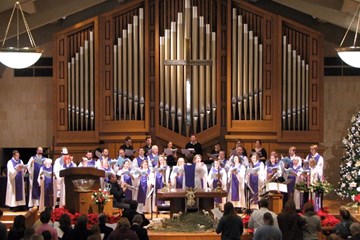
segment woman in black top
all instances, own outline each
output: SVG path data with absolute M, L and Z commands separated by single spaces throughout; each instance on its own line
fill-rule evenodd
M 263 147 L 262 149 L 262 144 L 261 140 L 256 140 L 255 143 L 255 147 L 256 148 L 252 149 L 252 153 L 257 153 L 259 157 L 259 161 L 263 162 L 265 164 L 266 159 L 267 161 L 267 153 L 265 149 Z
M 71 224 L 71 220 L 68 214 L 64 213 L 66 214 L 62 214 L 59 220 L 59 227 L 63 233 L 63 235 L 60 239 L 60 237 L 57 239 L 61 240 L 66 238 L 66 236 L 71 229 L 72 229 Z
M 285 205 L 285 206 L 283 210 L 277 217 L 279 227 L 282 233 L 282 239 L 285 240 L 303 240 L 303 228 L 306 224 L 306 223 L 305 219 L 300 216 L 296 211 L 295 202 L 292 200 L 288 200 Z
M 239 240 L 243 232 L 243 223 L 241 218 L 237 215 L 233 205 L 231 202 L 227 202 L 224 206 L 224 214 L 222 218 L 220 220 L 218 225 L 216 229 L 216 233 L 220 234 L 221 232 L 221 240 Z
M 17 215 L 14 220 L 13 226 L 10 230 L 8 236 L 8 240 L 19 240 L 23 238 L 24 237 L 24 233 L 26 228 L 25 223 L 25 217 L 22 215 Z

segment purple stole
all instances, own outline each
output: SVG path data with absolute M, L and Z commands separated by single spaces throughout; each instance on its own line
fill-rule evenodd
M 224 160 L 220 160 L 220 165 L 223 169 L 224 168 L 227 162 L 227 161 L 225 158 Z
M 213 178 L 212 185 L 213 189 L 216 189 L 217 187 L 217 185 L 219 181 L 218 177 L 217 176 L 214 180 Z M 221 170 L 221 168 L 218 170 L 217 170 L 214 168 L 212 168 L 212 173 L 214 173 L 219 174 Z M 221 198 L 215 198 L 214 201 L 215 203 L 219 203 L 221 202 Z M 203 188 L 203 185 L 202 186 Z
M 141 203 L 145 205 L 146 202 L 147 188 L 148 175 L 144 175 L 140 176 L 140 185 L 138 191 L 138 197 L 137 199 L 138 203 Z
M 155 189 L 156 191 L 164 187 L 163 178 L 163 174 L 159 173 L 157 173 L 155 179 Z M 157 203 L 157 205 L 163 204 L 165 202 L 163 201 L 158 200 Z
M 237 179 L 237 175 L 233 173 L 231 175 L 231 201 L 239 201 L 239 180 Z
M 132 186 L 132 180 L 130 175 L 126 174 L 123 175 L 124 182 L 131 186 Z M 126 198 L 132 199 L 132 191 L 130 189 L 126 189 L 125 193 L 123 194 L 127 197 Z
M 311 153 L 308 155 L 308 159 L 313 158 L 317 161 L 315 162 L 318 163 L 318 161 L 321 156 L 321 155 L 317 153 L 315 157 L 312 156 Z
M 18 171 L 15 177 L 15 200 L 18 201 L 22 201 L 24 199 L 23 192 L 23 173 L 22 171 Z M 21 164 L 21 160 L 15 161 L 15 159 L 13 158 L 11 159 L 14 169 L 19 164 Z
M 185 184 L 186 187 L 189 187 L 194 188 L 195 186 L 195 164 L 189 165 L 185 164 L 184 167 Z
M 269 164 L 267 164 L 267 172 L 268 174 L 272 173 L 273 170 L 269 168 L 277 167 L 279 165 L 277 164 L 273 164 L 275 165 Z
M 33 166 L 34 170 L 33 171 L 32 194 L 32 199 L 39 199 L 40 197 L 40 187 L 38 181 L 37 181 L 39 174 L 41 166 L 40 164 L 35 161 L 34 160 Z M 33 160 L 38 159 L 37 155 L 33 156 Z M 41 157 L 42 160 L 45 160 L 45 157 Z
M 53 191 L 52 185 L 52 181 L 51 177 L 48 176 L 44 174 L 43 176 L 44 178 L 44 206 L 47 207 L 51 207 L 52 205 L 52 189 Z M 52 171 L 52 166 L 51 166 L 48 168 L 47 169 L 44 165 L 42 168 L 44 173 L 45 171 L 51 175 Z
M 63 168 L 65 169 L 74 167 L 74 163 L 73 165 L 72 161 L 68 167 L 66 164 L 63 164 Z
M 94 167 L 96 163 L 97 162 L 93 159 L 89 161 L 88 162 L 88 166 L 90 166 Z
M 297 176 L 290 175 L 289 174 L 288 179 L 292 179 L 290 180 L 292 181 L 287 184 L 288 194 L 294 194 L 295 186 L 295 184 Z M 299 166 L 295 168 L 292 167 L 293 171 L 296 173 L 298 172 L 301 167 L 302 166 Z
M 253 195 L 250 191 L 250 199 L 255 195 L 257 195 L 259 187 L 258 184 L 258 175 L 250 174 L 250 186 L 254 192 L 254 193 Z M 252 168 L 259 167 L 261 162 L 259 161 L 258 163 L 253 166 L 254 167 Z M 253 203 L 256 204 L 258 203 L 258 196 Z
M 154 161 L 152 163 L 152 167 L 156 167 L 158 162 L 158 155 L 156 155 L 150 154 L 149 157 L 150 163 L 153 159 Z
M 182 189 L 183 187 L 183 176 L 185 175 L 181 174 L 179 177 L 178 174 L 175 178 L 176 182 L 176 189 Z
M 136 159 L 138 166 L 139 168 L 141 165 L 141 163 L 145 160 L 145 156 L 144 159 L 140 158 L 140 157 L 139 155 Z

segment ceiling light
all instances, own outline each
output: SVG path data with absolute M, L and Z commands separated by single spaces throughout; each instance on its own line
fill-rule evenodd
M 36 46 L 34 39 L 30 31 L 30 29 L 24 15 L 23 11 L 19 2 L 16 2 L 14 5 L 9 22 L 6 29 L 4 39 L 2 45 L 0 49 L 0 62 L 9 67 L 17 69 L 26 68 L 32 65 L 38 61 L 42 54 L 43 50 L 37 47 Z M 17 41 L 17 47 L 5 47 L 5 44 L 10 26 L 15 13 L 16 9 L 17 25 L 17 35 L 16 33 Z M 20 47 L 19 36 L 19 13 L 20 13 L 28 35 L 31 47 Z
M 359 25 L 360 17 L 360 10 L 359 12 L 360 7 L 360 3 L 359 3 L 356 11 L 344 36 L 340 44 L 340 47 L 335 49 L 337 52 L 340 58 L 347 64 L 353 67 L 360 68 L 360 46 L 356 46 L 356 43 Z M 350 29 L 355 18 L 356 15 L 358 17 L 357 22 L 356 30 L 353 42 L 353 45 L 348 47 L 342 47 L 342 45 Z

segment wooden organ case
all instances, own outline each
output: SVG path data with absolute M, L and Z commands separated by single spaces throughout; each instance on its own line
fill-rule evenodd
M 322 123 L 323 119 L 323 68 L 322 37 L 320 33 L 310 28 L 259 8 L 253 4 L 239 0 L 134 0 L 119 4 L 118 8 L 75 25 L 56 34 L 54 38 L 55 53 L 54 70 L 54 93 L 55 105 L 54 132 L 57 150 L 66 145 L 74 155 L 83 155 L 85 150 L 99 145 L 102 140 L 114 158 L 125 136 L 132 136 L 135 148 L 142 146 L 146 135 L 151 135 L 155 144 L 163 145 L 171 139 L 176 146 L 183 147 L 188 140 L 189 135 L 195 133 L 205 149 L 211 147 L 217 140 L 229 149 L 234 148 L 236 138 L 242 138 L 246 149 L 253 148 L 254 139 L 263 139 L 263 146 L 267 151 L 276 150 L 285 153 L 290 145 L 298 146 L 298 153 L 307 152 L 309 144 L 321 142 L 323 137 Z

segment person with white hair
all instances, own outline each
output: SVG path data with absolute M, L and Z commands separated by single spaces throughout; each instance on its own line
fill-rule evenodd
M 28 207 L 30 208 L 34 206 L 39 206 L 40 192 L 40 187 L 37 180 L 38 180 L 40 168 L 41 168 L 46 158 L 43 155 L 43 148 L 39 146 L 36 151 L 36 155 L 32 156 L 29 160 L 27 166 L 28 164 L 29 182 L 29 196 Z
M 56 195 L 54 194 L 56 191 L 56 180 L 55 176 L 53 172 L 52 161 L 52 159 L 47 158 L 44 160 L 44 164 L 40 169 L 39 175 L 37 181 L 41 189 L 40 199 L 39 204 L 39 212 L 43 211 L 46 207 L 54 207 L 55 205 L 56 199 Z
M 148 155 L 149 167 L 151 168 L 156 166 L 158 161 L 159 156 L 158 153 L 158 147 L 157 145 L 153 145 L 151 149 L 151 153 L 149 154 Z

